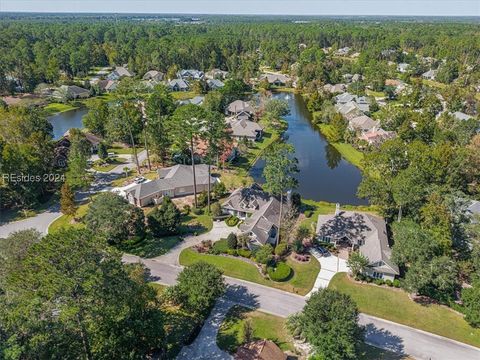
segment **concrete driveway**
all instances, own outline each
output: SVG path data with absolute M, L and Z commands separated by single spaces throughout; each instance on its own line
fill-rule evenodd
M 309 298 L 313 292 L 317 291 L 322 288 L 327 288 L 330 281 L 336 273 L 341 272 L 348 272 L 348 266 L 346 260 L 340 258 L 336 256 L 329 253 L 328 256 L 323 256 L 319 251 L 315 249 L 311 249 L 310 253 L 319 261 L 321 268 L 316 280 L 312 289 L 306 296 L 306 298 Z
M 184 346 L 176 359 L 179 360 L 190 360 L 194 359 L 203 360 L 225 360 L 234 359 L 231 355 L 218 348 L 216 341 L 218 331 L 228 311 L 235 303 L 228 300 L 223 297 L 218 299 L 208 318 L 205 322 L 199 334 L 193 343 L 187 346 Z

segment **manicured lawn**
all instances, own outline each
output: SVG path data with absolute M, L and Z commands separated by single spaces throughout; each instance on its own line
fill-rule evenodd
M 250 185 L 254 182 L 252 177 L 248 175 L 248 172 L 242 169 L 234 169 L 236 170 L 231 170 L 219 171 L 216 173 L 220 174 L 220 179 L 222 183 L 224 183 L 227 190 L 231 190 Z
M 116 158 L 109 158 L 109 162 L 105 165 L 96 165 L 92 166 L 93 169 L 100 172 L 108 172 L 112 170 L 118 166 L 124 164 L 128 162 L 127 160 L 123 158 L 118 157 Z
M 234 354 L 238 347 L 243 344 L 243 328 L 245 321 L 250 320 L 253 330 L 253 335 L 255 340 L 267 339 L 274 342 L 284 351 L 294 351 L 292 339 L 285 328 L 285 319 L 280 317 L 249 309 L 236 305 L 231 308 L 227 314 L 221 326 L 217 335 L 217 345 L 221 349 Z
M 358 360 L 414 360 L 413 358 L 407 355 L 401 355 L 369 345 L 363 342 L 360 347 L 359 353 Z
M 112 146 L 112 147 L 108 149 L 109 154 L 111 152 L 117 154 L 133 154 L 133 148 L 129 147 L 116 146 Z M 137 147 L 137 154 L 142 151 L 143 151 L 143 148 L 141 147 Z
M 288 259 L 287 263 L 293 270 L 293 275 L 288 281 L 282 282 L 275 282 L 263 277 L 254 265 L 241 260 L 229 257 L 198 253 L 192 249 L 188 248 L 183 250 L 180 255 L 180 264 L 186 266 L 190 265 L 199 261 L 204 261 L 214 265 L 224 273 L 224 275 L 257 283 L 263 285 L 272 287 L 286 291 L 303 295 L 307 294 L 313 286 L 320 268 L 318 261 L 312 257 L 311 261 L 305 264 Z
M 193 98 L 198 95 L 195 91 L 181 91 L 177 92 L 172 92 L 171 94 L 174 100 L 184 100 Z
M 444 89 L 449 85 L 435 81 L 434 80 L 422 79 L 423 84 L 428 85 L 426 86 L 434 87 L 440 89 Z
M 368 96 L 379 97 L 385 97 L 385 93 L 384 92 L 380 92 L 367 89 L 365 91 Z
M 184 240 L 181 237 L 176 235 L 172 236 L 167 236 L 160 238 L 155 237 L 148 235 L 146 238 L 134 244 L 122 246 L 121 250 L 127 253 L 145 258 L 152 258 L 166 254 L 170 250 Z
M 342 156 L 344 159 L 362 170 L 362 162 L 364 158 L 364 154 L 355 148 L 351 145 L 346 143 L 333 143 L 329 142 L 329 144 L 333 146 Z M 330 134 L 332 130 L 330 125 L 326 124 L 320 124 L 319 127 L 321 131 L 325 136 L 328 140 Z
M 437 305 L 433 305 L 423 306 L 412 301 L 404 291 L 400 290 L 385 288 L 364 284 L 359 284 L 350 280 L 345 273 L 340 273 L 335 275 L 328 287 L 350 295 L 358 305 L 360 311 L 372 315 L 433 333 L 475 346 L 480 347 L 480 329 L 474 329 L 458 314 L 445 307 Z
M 85 228 L 85 224 L 80 221 L 75 223 L 71 223 L 73 219 L 73 217 L 69 215 L 63 215 L 58 218 L 49 226 L 48 231 L 50 234 L 61 229 L 64 229 L 68 227 L 81 228 Z M 81 219 L 85 216 L 88 209 L 89 203 L 87 203 L 79 206 L 76 213 L 75 218 Z
M 44 109 L 50 114 L 60 113 L 63 112 L 73 110 L 78 108 L 77 106 L 69 105 L 71 104 L 55 103 L 51 103 L 47 105 L 46 105 Z

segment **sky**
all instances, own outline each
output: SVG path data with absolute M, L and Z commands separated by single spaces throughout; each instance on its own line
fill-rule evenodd
M 249 14 L 324 15 L 392 15 L 447 16 L 480 16 L 480 0 L 0 0 L 0 12 L 14 11 L 29 12 L 90 12 L 113 13 L 177 13 L 200 14 Z

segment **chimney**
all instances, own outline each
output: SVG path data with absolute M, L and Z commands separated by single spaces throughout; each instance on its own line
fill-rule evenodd
M 340 204 L 338 203 L 336 203 L 335 215 L 339 215 L 340 211 Z

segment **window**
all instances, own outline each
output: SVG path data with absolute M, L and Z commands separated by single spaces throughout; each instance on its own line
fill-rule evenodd
M 382 279 L 383 277 L 383 273 L 375 272 L 374 270 L 373 274 L 373 278 L 378 279 Z
M 329 236 L 322 236 L 322 241 L 328 243 L 332 242 L 331 241 L 331 237 Z

